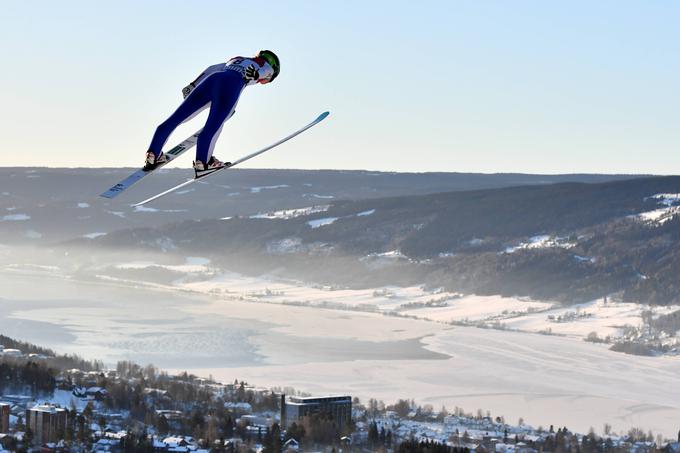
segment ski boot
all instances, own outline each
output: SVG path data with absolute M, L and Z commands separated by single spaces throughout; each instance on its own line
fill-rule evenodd
M 205 164 L 201 161 L 197 159 L 194 163 L 195 177 L 197 179 L 201 177 L 223 168 L 231 166 L 231 162 L 223 162 L 219 160 L 213 156 L 211 156 L 207 164 Z
M 145 160 L 145 164 L 143 168 L 144 171 L 149 171 L 153 170 L 159 166 L 164 164 L 168 162 L 168 160 L 165 153 L 161 152 L 159 156 L 157 156 L 151 151 L 147 151 Z

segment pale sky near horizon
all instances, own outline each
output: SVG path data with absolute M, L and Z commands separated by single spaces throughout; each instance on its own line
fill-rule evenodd
M 398 1 L 256 1 L 2 1 L 0 96 L 0 166 L 139 166 L 154 130 L 181 102 L 180 90 L 207 66 L 237 55 L 249 55 L 264 47 L 278 52 L 282 62 L 281 76 L 271 85 L 248 87 L 215 148 L 215 155 L 228 161 L 265 146 L 309 122 L 325 109 L 332 112 L 324 124 L 248 163 L 251 168 L 313 168 L 424 171 L 560 173 L 635 173 L 680 174 L 680 2 L 670 1 Z M 204 115 L 181 127 L 170 139 L 166 148 L 201 128 Z M 189 167 L 192 158 L 183 156 L 174 166 Z

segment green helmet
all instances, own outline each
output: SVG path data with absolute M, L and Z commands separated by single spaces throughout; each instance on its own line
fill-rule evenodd
M 280 71 L 280 64 L 279 59 L 275 53 L 269 50 L 261 50 L 256 56 L 263 59 L 274 69 L 274 74 L 270 80 L 270 82 L 274 80 L 278 75 Z

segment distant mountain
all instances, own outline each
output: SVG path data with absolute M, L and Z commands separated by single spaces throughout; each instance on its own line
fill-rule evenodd
M 174 185 L 192 174 L 189 169 L 164 169 L 144 180 L 114 200 L 100 199 L 99 194 L 129 174 L 133 169 L 94 169 L 0 168 L 0 243 L 17 243 L 40 244 L 70 239 L 80 236 L 93 237 L 121 229 L 148 226 L 159 226 L 176 221 L 246 215 L 280 209 L 304 207 L 341 199 L 358 200 L 372 198 L 503 187 L 514 185 L 543 184 L 565 181 L 593 182 L 625 178 L 617 175 L 548 175 L 437 173 L 387 173 L 363 171 L 254 170 L 232 169 L 222 175 L 184 191 L 180 191 L 148 207 L 134 209 L 129 205 Z
M 315 208 L 274 212 L 228 219 L 181 222 L 157 228 L 138 228 L 111 233 L 94 241 L 99 247 L 158 250 L 187 255 L 205 254 L 229 269 L 262 273 L 269 272 L 311 280 L 357 286 L 424 283 L 464 292 L 516 295 L 577 302 L 615 293 L 625 299 L 661 304 L 680 303 L 680 181 L 680 177 L 653 177 L 595 183 L 564 183 L 366 199 L 350 201 L 318 200 Z

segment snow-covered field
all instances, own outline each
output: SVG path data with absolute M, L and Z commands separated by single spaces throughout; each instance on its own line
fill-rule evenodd
M 275 280 L 265 277 L 248 277 L 233 273 L 224 273 L 205 281 L 186 283 L 179 285 L 184 290 L 249 301 L 282 304 L 294 304 L 318 307 L 380 312 L 387 314 L 451 324 L 470 323 L 531 333 L 562 335 L 582 340 L 595 331 L 600 338 L 621 336 L 625 326 L 639 327 L 642 323 L 642 312 L 650 310 L 657 316 L 680 310 L 680 306 L 651 307 L 647 305 L 598 300 L 566 307 L 556 303 L 511 297 L 468 295 L 438 291 L 432 292 L 418 286 L 408 287 L 384 287 L 358 290 L 306 285 L 300 282 Z
M 637 327 L 642 324 L 642 312 L 652 310 L 655 316 L 666 314 L 680 310 L 680 306 L 653 307 L 643 304 L 620 303 L 599 299 L 599 300 L 567 307 L 556 308 L 551 310 L 538 313 L 529 313 L 523 316 L 502 321 L 506 327 L 528 332 L 544 332 L 550 328 L 550 333 L 575 337 L 579 339 L 585 338 L 589 333 L 594 332 L 601 338 L 608 336 L 616 337 L 621 335 L 625 325 Z
M 331 287 L 306 285 L 300 282 L 276 280 L 264 277 L 249 277 L 234 273 L 224 273 L 207 281 L 187 283 L 181 285 L 181 289 L 249 301 L 285 304 L 302 304 L 310 306 L 381 311 L 395 311 L 407 304 L 424 304 L 435 301 L 453 299 L 460 296 L 454 293 L 433 293 L 425 290 L 421 287 L 387 287 L 356 290 Z M 508 306 L 515 306 L 520 301 L 508 299 Z M 497 308 L 498 304 L 492 308 L 480 310 L 490 314 Z M 455 299 L 452 303 L 458 303 Z
M 442 307 L 425 307 L 406 311 L 403 313 L 419 318 L 442 322 L 471 321 L 487 321 L 504 320 L 509 317 L 518 316 L 536 311 L 544 311 L 554 307 L 552 303 L 520 299 L 510 297 L 470 295 L 448 301 L 448 306 Z
M 155 267 L 169 270 L 175 272 L 192 274 L 193 273 L 209 273 L 213 270 L 209 267 L 210 260 L 202 257 L 187 257 L 184 264 L 172 265 L 163 265 L 155 263 L 151 261 L 137 261 L 115 265 L 114 267 L 118 269 L 137 270 L 141 270 Z

